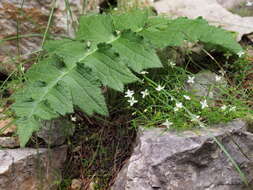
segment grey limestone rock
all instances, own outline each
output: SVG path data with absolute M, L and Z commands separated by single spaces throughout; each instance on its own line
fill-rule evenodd
M 247 124 L 240 120 L 236 120 L 226 124 L 221 124 L 206 130 L 202 129 L 196 133 L 188 131 L 178 134 L 174 132 L 166 132 L 158 128 L 141 130 L 137 138 L 136 146 L 130 158 L 127 163 L 122 169 L 118 175 L 114 184 L 111 190 L 202 190 L 243 190 L 247 189 L 239 175 L 227 157 L 214 141 L 210 134 L 217 138 L 223 145 L 248 178 L 250 184 L 252 184 L 253 178 L 253 134 L 246 130 Z M 252 189 L 252 185 L 249 189 Z
M 3 148 L 14 148 L 19 147 L 19 142 L 18 138 L 13 136 L 7 137 L 1 137 L 0 135 L 0 147 Z
M 60 171 L 66 158 L 67 150 L 67 146 L 63 146 L 55 149 L 41 149 L 43 148 L 35 149 L 30 148 L 10 149 L 6 149 L 0 150 L 0 189 L 3 190 L 52 190 L 56 189 L 56 182 L 61 179 L 61 175 Z
M 73 134 L 75 130 L 74 126 L 71 122 L 64 118 L 59 118 L 57 119 L 56 119 L 48 121 L 44 121 L 42 124 L 42 128 L 37 132 L 36 131 L 36 135 L 44 140 L 48 145 L 53 146 L 57 146 L 62 145 L 69 136 L 73 135 Z
M 41 49 L 41 45 L 43 37 L 38 34 L 44 34 L 53 5 L 53 0 L 27 0 L 23 1 L 17 0 L 0 0 L 0 39 L 7 39 L 17 36 L 17 27 L 19 30 L 19 36 L 30 36 L 28 37 L 20 37 L 17 44 L 17 39 L 13 38 L 13 40 L 2 40 L 0 46 L 0 72 L 7 74 L 9 74 L 16 69 L 15 62 L 15 56 L 19 58 L 16 64 L 20 63 L 20 60 L 30 58 L 33 52 Z M 75 33 L 73 29 L 77 26 L 77 22 L 80 15 L 90 11 L 99 12 L 98 6 L 105 0 L 94 0 L 90 1 L 78 0 L 56 0 L 54 14 L 50 28 L 49 33 L 58 36 L 69 36 L 73 37 Z M 19 28 L 16 24 L 20 23 Z M 22 5 L 22 14 L 20 11 Z M 25 64 L 26 68 L 30 66 Z M 66 5 L 67 1 L 69 5 Z

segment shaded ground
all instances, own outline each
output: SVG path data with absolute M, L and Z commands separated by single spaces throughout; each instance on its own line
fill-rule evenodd
M 69 152 L 68 159 L 63 175 L 64 179 L 60 189 L 71 189 L 70 187 L 71 179 L 76 178 L 82 182 L 82 190 L 89 190 L 92 185 L 94 189 L 101 190 L 105 190 L 109 188 L 117 174 L 131 153 L 133 144 L 136 134 L 135 130 L 129 127 L 127 121 L 128 119 L 118 115 L 117 118 L 112 118 L 111 121 L 99 121 L 95 119 L 89 119 L 79 115 L 77 123 L 81 122 L 83 124 L 78 124 L 76 131 L 72 139 L 69 139 L 69 143 L 70 147 Z

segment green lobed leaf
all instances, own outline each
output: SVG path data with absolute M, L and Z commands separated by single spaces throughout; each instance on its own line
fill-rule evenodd
M 97 76 L 103 84 L 103 85 L 108 86 L 114 89 L 119 91 L 123 91 L 124 85 L 125 84 L 131 83 L 137 81 L 138 78 L 134 75 L 122 61 L 118 55 L 112 50 L 110 46 L 109 47 L 105 45 L 100 45 L 104 47 L 101 47 L 94 53 L 90 55 L 85 59 L 82 62 L 87 66 L 91 68 L 95 76 Z
M 108 113 L 105 101 L 100 88 L 100 83 L 98 83 L 97 79 L 92 74 L 89 69 L 85 68 L 81 65 L 80 65 L 75 69 L 74 69 L 66 75 L 63 79 L 64 82 L 70 87 L 73 99 L 74 106 L 75 105 L 76 105 L 86 113 L 91 116 L 93 113 L 98 113 L 102 115 L 108 115 Z
M 140 32 L 141 35 L 152 44 L 156 45 L 156 47 L 163 48 L 167 46 L 178 46 L 182 45 L 183 41 L 186 40 L 194 42 L 200 41 L 206 43 L 208 43 L 222 47 L 234 53 L 237 53 L 242 50 L 241 46 L 235 41 L 233 34 L 220 28 L 208 25 L 208 22 L 201 18 L 193 19 L 188 19 L 184 17 L 179 18 L 174 20 L 170 20 L 164 17 L 159 17 L 155 18 L 150 18 L 145 29 Z
M 25 146 L 31 137 L 33 133 L 39 130 L 40 126 L 40 122 L 36 119 L 34 117 L 27 119 L 25 118 L 17 120 L 16 122 L 18 125 L 17 133 L 19 137 L 20 146 L 23 147 Z
M 82 16 L 80 19 L 79 23 L 80 23 L 78 32 L 77 32 L 76 36 L 78 40 L 87 40 L 91 42 L 96 44 L 110 41 L 114 39 L 115 38 L 114 34 L 114 30 L 112 22 L 111 17 L 107 15 L 103 15 L 99 14 L 101 15 L 96 15 Z
M 157 68 L 162 67 L 162 65 L 159 58 L 156 53 L 155 50 L 145 44 L 144 40 L 139 36 L 130 31 L 129 31 L 122 33 L 121 37 L 117 40 L 113 42 L 112 43 L 113 48 L 120 54 L 122 60 L 124 60 L 128 66 L 132 69 L 137 72 L 139 72 L 145 69 L 152 68 Z
M 148 19 L 148 11 L 146 11 L 138 9 L 134 9 L 126 13 L 116 14 L 112 15 L 112 18 L 115 30 L 122 31 L 130 29 L 131 30 L 135 32 L 137 32 L 143 29 L 144 26 Z
M 69 67 L 73 67 L 76 63 L 77 62 L 87 56 L 87 53 L 92 50 L 86 47 L 88 46 L 84 43 L 79 41 L 67 40 L 58 40 L 54 41 L 49 41 L 45 43 L 44 48 L 45 50 L 51 54 L 53 54 L 57 55 L 63 59 L 64 64 Z

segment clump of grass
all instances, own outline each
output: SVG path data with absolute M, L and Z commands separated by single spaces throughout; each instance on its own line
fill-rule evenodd
M 129 104 L 129 108 L 134 116 L 133 125 L 137 126 L 152 127 L 164 127 L 170 130 L 174 130 L 179 131 L 184 130 L 188 130 L 201 127 L 199 121 L 207 126 L 211 126 L 218 123 L 225 123 L 237 118 L 243 118 L 248 115 L 252 115 L 253 113 L 248 104 L 248 97 L 245 93 L 243 88 L 238 88 L 238 85 L 231 85 L 226 87 L 222 86 L 215 86 L 220 89 L 221 98 L 213 99 L 209 97 L 199 97 L 185 90 L 185 82 L 194 83 L 194 74 L 182 67 L 178 66 L 174 63 L 170 61 L 169 66 L 158 78 L 153 75 L 142 72 L 146 75 L 140 75 L 141 80 L 138 85 L 128 87 L 130 88 L 125 92 L 125 102 Z M 217 80 L 221 80 L 221 77 L 226 77 L 221 75 L 216 75 Z M 244 59 L 240 59 L 240 63 L 243 64 Z

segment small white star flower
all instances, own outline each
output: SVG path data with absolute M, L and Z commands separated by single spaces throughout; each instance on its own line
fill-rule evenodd
M 200 117 L 199 115 L 193 115 L 191 121 L 194 122 L 199 121 Z
M 176 107 L 181 108 L 183 108 L 183 104 L 181 102 L 177 102 L 179 103 L 176 103 Z
M 181 102 L 177 102 L 176 104 L 176 108 L 175 106 L 174 111 L 178 111 L 179 109 L 183 108 L 183 104 Z
M 206 100 L 204 100 L 200 102 L 201 105 L 201 109 L 205 109 L 203 108 L 209 107 Z
M 247 1 L 245 5 L 248 6 L 253 6 L 253 2 L 249 1 Z
M 216 74 L 215 79 L 217 82 L 220 81 L 221 81 L 222 77 L 218 75 L 217 76 Z
M 165 128 L 168 128 L 174 123 L 170 122 L 167 118 L 164 123 L 160 124 L 167 127 Z
M 154 88 L 158 91 L 160 91 L 164 89 L 166 87 L 164 86 L 158 85 L 157 88 Z
M 71 121 L 76 122 L 77 118 L 75 116 L 71 116 Z
M 192 76 L 188 76 L 187 84 L 188 83 L 192 83 L 193 85 L 195 77 L 194 76 L 190 77 Z
M 25 67 L 23 66 L 21 66 L 21 71 L 24 72 L 25 71 Z
M 146 90 L 139 92 L 142 94 L 142 98 L 144 98 L 149 95 L 149 93 L 147 89 L 144 89 Z
M 86 44 L 88 48 L 91 47 L 91 42 L 89 41 L 87 41 Z
M 148 110 L 149 109 L 144 109 L 143 113 L 144 112 L 145 114 Z
M 136 98 L 132 97 L 127 101 L 131 104 L 129 105 L 132 106 L 139 101 L 135 100 L 135 99 Z
M 205 128 L 205 125 L 201 123 L 199 127 L 204 128 Z
M 125 93 L 125 96 L 123 97 L 127 97 L 132 98 L 134 94 L 134 91 L 128 89 Z
M 186 95 L 183 95 L 183 97 L 187 100 L 191 100 L 190 96 Z
M 225 72 L 222 68 L 221 70 L 217 71 L 223 76 L 226 74 L 226 70 Z
M 117 30 L 115 31 L 118 36 L 121 32 L 122 31 Z
M 236 111 L 236 106 L 232 106 L 229 110 L 230 111 Z
M 239 58 L 243 56 L 245 53 L 244 51 L 241 51 L 237 53 L 237 54 Z
M 140 74 L 144 75 L 150 73 L 146 71 L 141 71 Z
M 170 60 L 168 64 L 172 67 L 173 67 L 177 64 L 175 62 L 171 61 Z
M 221 108 L 222 111 L 225 111 L 227 108 L 226 104 L 225 106 L 224 104 Z

